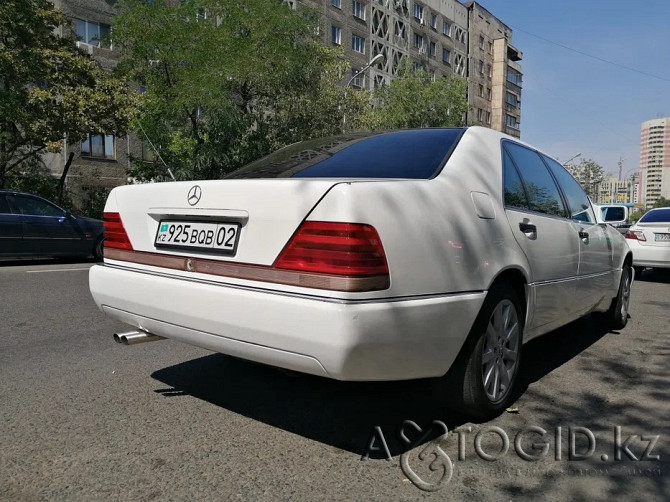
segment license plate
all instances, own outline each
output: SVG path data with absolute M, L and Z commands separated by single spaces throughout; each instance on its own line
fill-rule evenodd
M 236 223 L 203 222 L 175 221 L 163 220 L 159 223 L 154 245 L 158 248 L 196 249 L 225 254 L 235 254 L 240 232 L 240 224 Z
M 668 242 L 670 242 L 670 233 L 655 233 L 655 241 Z

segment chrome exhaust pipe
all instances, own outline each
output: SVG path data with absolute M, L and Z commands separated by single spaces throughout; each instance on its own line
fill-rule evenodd
M 131 345 L 148 342 L 162 340 L 166 338 L 155 335 L 149 333 L 145 331 L 140 330 L 131 331 L 120 333 L 114 333 L 113 337 L 116 342 L 126 345 Z

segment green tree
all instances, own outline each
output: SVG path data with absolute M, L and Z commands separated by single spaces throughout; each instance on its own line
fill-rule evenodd
M 339 51 L 323 46 L 317 34 L 318 23 L 308 11 L 297 13 L 276 0 L 192 0 L 180 3 L 159 1 L 123 0 L 119 3 L 120 15 L 115 19 L 113 28 L 115 44 L 122 49 L 125 57 L 120 66 L 128 77 L 142 84 L 146 89 L 143 111 L 137 125 L 141 135 L 149 139 L 177 179 L 217 178 L 256 158 L 292 142 L 341 132 L 343 115 L 354 118 L 367 106 L 367 96 L 358 93 L 348 97 L 339 83 L 349 67 Z M 141 179 L 165 179 L 167 172 L 159 159 L 149 162 L 136 159 L 130 174 Z
M 661 208 L 670 207 L 670 200 L 663 197 L 660 197 L 654 204 L 651 208 Z
M 466 97 L 467 85 L 466 80 L 456 77 L 435 79 L 424 69 L 414 69 L 409 59 L 404 58 L 399 65 L 398 72 L 393 81 L 388 85 L 376 90 L 373 98 L 376 105 L 362 120 L 362 125 L 370 129 L 414 128 L 431 127 L 454 127 L 463 126 L 468 106 Z
M 566 167 L 570 172 L 579 182 L 586 193 L 592 200 L 596 200 L 598 185 L 603 181 L 605 172 L 603 167 L 591 159 L 584 159 L 577 165 L 568 165 Z
M 62 13 L 46 0 L 9 0 L 0 3 L 0 187 L 4 187 L 18 171 L 35 171 L 39 166 L 42 153 L 60 151 L 64 138 L 71 142 L 83 140 L 88 133 L 124 134 L 134 114 L 137 99 L 125 84 L 99 67 L 95 61 L 78 50 L 72 40 L 57 36 L 56 29 L 66 24 Z

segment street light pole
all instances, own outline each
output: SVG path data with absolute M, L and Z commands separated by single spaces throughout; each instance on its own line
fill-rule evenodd
M 380 62 L 385 60 L 385 56 L 382 54 L 377 54 L 360 70 L 353 75 L 350 79 L 345 86 L 345 96 L 344 94 L 345 101 L 345 108 L 348 96 L 348 92 L 350 84 L 359 76 L 364 73 L 367 69 Z M 346 107 L 343 114 L 342 123 L 342 132 L 345 133 L 346 119 Z

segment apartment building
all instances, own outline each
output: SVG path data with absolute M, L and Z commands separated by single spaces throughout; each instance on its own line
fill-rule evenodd
M 351 76 L 355 75 L 378 53 L 384 56 L 384 64 L 376 65 L 352 81 L 354 87 L 371 89 L 388 83 L 395 77 L 401 57 L 409 57 L 414 64 L 426 69 L 435 79 L 454 75 L 468 79 L 468 101 L 471 107 L 467 120 L 468 125 L 484 125 L 520 138 L 522 69 L 519 63 L 523 54 L 512 45 L 512 30 L 476 1 L 463 3 L 454 0 L 286 0 L 293 9 L 308 8 L 320 15 L 324 43 L 343 48 L 346 57 L 351 64 Z
M 661 198 L 670 199 L 670 117 L 666 117 L 647 121 L 642 123 L 641 128 L 640 167 L 640 189 L 642 202 L 647 209 L 652 206 Z
M 616 177 L 611 177 L 605 178 L 602 182 L 598 184 L 596 191 L 595 198 L 596 203 L 639 203 L 639 186 L 638 175 L 637 173 L 627 179 L 621 180 Z
M 86 140 L 81 142 L 70 142 L 64 139 L 62 151 L 56 154 L 48 154 L 43 157 L 44 162 L 54 175 L 60 175 L 63 171 L 70 154 L 75 153 L 68 173 L 68 183 L 84 190 L 95 188 L 112 187 L 127 183 L 126 168 L 130 165 L 131 157 L 142 155 L 143 143 L 133 136 L 123 137 L 101 134 L 93 130 Z M 112 70 L 118 62 L 120 54 L 109 41 L 111 30 L 111 20 L 115 14 L 114 1 L 96 0 L 51 0 L 54 5 L 64 13 L 71 25 L 60 27 L 60 36 L 72 38 L 80 49 L 89 54 L 105 69 Z

